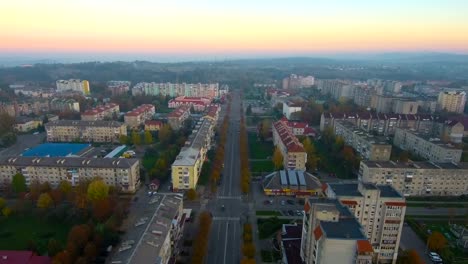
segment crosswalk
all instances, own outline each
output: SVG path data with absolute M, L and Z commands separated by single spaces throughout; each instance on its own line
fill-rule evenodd
M 230 199 L 237 200 L 241 200 L 241 196 L 217 196 L 217 199 Z
M 238 217 L 213 217 L 213 221 L 240 221 L 240 218 Z

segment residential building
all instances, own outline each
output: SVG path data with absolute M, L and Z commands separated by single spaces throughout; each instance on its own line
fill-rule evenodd
M 310 136 L 315 137 L 317 133 L 316 133 L 315 129 L 314 129 L 304 122 L 289 121 L 286 117 L 284 117 L 279 120 L 282 122 L 288 127 L 295 136 Z
M 387 185 L 376 185 L 372 183 L 367 183 L 360 181 L 357 183 L 328 183 L 326 186 L 326 195 L 330 198 L 339 200 L 341 204 L 348 208 L 363 228 L 363 231 L 371 245 L 375 254 L 373 258 L 374 263 L 396 263 L 404 220 L 406 208 L 405 198 L 391 186 Z
M 334 132 L 336 136 L 341 136 L 346 144 L 354 148 L 360 155 L 363 159 L 372 160 L 389 160 L 391 155 L 392 145 L 388 143 L 385 137 L 373 135 L 361 129 L 352 123 L 344 120 L 336 120 L 334 123 Z
M 438 108 L 439 110 L 443 110 L 449 112 L 459 113 L 463 113 L 464 111 L 466 100 L 466 92 L 462 91 L 443 91 L 439 93 L 438 100 Z
M 181 105 L 176 109 L 171 112 L 167 117 L 168 123 L 171 127 L 174 130 L 178 130 L 183 127 L 184 122 L 190 117 L 190 112 L 191 106 L 189 105 Z
M 89 95 L 90 93 L 90 89 L 89 82 L 86 80 L 72 79 L 68 80 L 57 80 L 56 83 L 57 90 L 58 92 L 71 91 L 82 93 L 84 95 Z
M 66 112 L 80 112 L 80 106 L 79 102 L 74 99 L 58 98 L 53 98 L 50 102 L 50 109 L 55 111 Z
M 307 158 L 307 154 L 304 149 L 303 146 L 289 128 L 284 122 L 279 121 L 274 123 L 272 129 L 273 133 L 273 142 L 276 147 L 278 147 L 282 154 L 283 158 L 283 162 L 284 168 L 289 170 L 292 169 L 300 170 L 304 170 L 307 168 L 305 166 Z
M 91 142 L 119 142 L 120 137 L 128 135 L 126 126 L 122 123 L 114 121 L 94 121 L 60 120 L 59 121 L 55 121 L 45 124 L 45 128 L 47 136 L 47 141 L 52 142 L 70 142 L 74 141 Z
M 462 122 L 455 120 L 444 120 L 443 122 L 439 122 L 437 127 L 438 131 L 438 133 L 443 141 L 447 141 L 455 143 L 462 143 L 462 140 L 465 134 L 465 127 Z
M 318 196 L 322 194 L 322 185 L 318 179 L 311 174 L 301 170 L 279 170 L 281 171 L 276 171 L 264 177 L 263 176 L 262 184 L 265 195 L 270 196 L 278 196 L 276 195 L 301 197 Z
M 291 75 L 287 77 L 282 80 L 283 88 L 284 89 L 295 89 L 311 87 L 314 85 L 315 79 L 313 76 L 299 76 L 295 74 L 291 74 Z
M 301 105 L 290 101 L 288 101 L 283 103 L 283 114 L 287 119 L 291 119 L 292 114 L 298 112 L 302 111 L 302 109 Z
M 215 122 L 217 122 L 219 117 L 219 113 L 221 109 L 221 107 L 220 106 L 216 104 L 213 104 L 209 106 L 204 117 L 207 118 L 209 118 Z
M 182 236 L 185 220 L 190 216 L 183 212 L 183 198 L 178 194 L 165 194 L 162 198 L 152 218 L 153 219 L 142 235 L 141 242 L 136 245 L 134 250 L 130 255 L 130 257 L 127 263 L 132 264 L 148 263 L 149 261 L 152 263 L 163 264 L 176 263 L 175 259 L 180 253 L 177 247 Z
M 345 99 L 353 99 L 355 92 L 356 86 L 354 85 L 350 82 L 346 80 L 330 80 L 322 79 L 316 81 L 318 90 L 320 90 L 323 95 L 329 95 L 336 100 Z
M 412 99 L 406 99 L 400 98 L 402 99 L 396 99 L 393 101 L 392 110 L 393 113 L 402 114 L 417 114 L 419 106 L 420 106 L 420 102 Z
M 50 111 L 48 99 L 36 98 L 38 99 L 32 99 L 28 98 L 27 100 L 22 101 L 0 102 L 0 111 L 8 113 L 11 116 L 33 115 L 41 115 Z
M 385 184 L 393 186 L 399 192 L 406 196 L 422 196 L 426 195 L 433 196 L 456 196 L 468 194 L 468 181 L 465 179 L 468 174 L 468 163 L 441 163 L 424 161 L 422 162 L 404 162 L 382 161 L 361 161 L 358 175 L 361 180 L 365 182 L 371 182 L 377 184 Z
M 145 130 L 152 131 L 159 131 L 163 125 L 163 122 L 159 120 L 146 120 L 144 124 L 145 124 Z
M 171 168 L 173 191 L 183 191 L 196 188 L 203 164 L 205 160 L 207 151 L 211 148 L 211 143 L 214 132 L 215 123 L 209 118 L 204 118 L 199 121 L 188 140 L 174 161 Z
M 51 88 L 42 87 L 35 84 L 12 84 L 14 85 L 9 85 L 10 89 L 12 89 L 17 96 L 33 97 L 38 98 L 49 98 L 54 96 L 55 94 L 55 90 Z
M 277 237 L 277 241 L 281 241 L 280 246 L 281 247 L 282 263 L 287 264 L 303 264 L 302 260 L 300 256 L 301 244 L 301 238 L 303 226 L 299 224 L 283 224 L 282 226 L 281 233 L 278 233 Z
M 6 250 L 0 250 L 0 257 L 1 255 L 0 263 L 5 264 L 50 264 L 52 263 L 52 259 L 50 257 L 46 256 L 41 256 L 35 255 L 37 254 L 32 251 L 26 251 Z
M 455 147 L 455 146 L 449 143 L 443 142 L 438 138 L 433 138 L 422 135 L 416 132 L 404 129 L 397 128 L 396 131 L 393 142 L 394 145 L 413 154 L 426 159 L 433 162 L 460 162 L 463 150 Z
M 190 97 L 203 97 L 212 99 L 220 96 L 218 83 L 212 83 L 204 84 L 198 83 L 194 84 L 182 83 L 148 83 L 142 82 L 136 84 L 132 89 L 132 95 L 144 95 L 177 97 L 183 96 Z M 224 86 L 223 92 L 227 92 L 228 88 Z
M 203 111 L 210 105 L 212 100 L 208 98 L 198 97 L 191 97 L 181 96 L 176 98 L 172 99 L 168 102 L 168 107 L 171 108 L 176 108 L 182 105 L 188 105 L 192 107 L 193 107 L 194 111 Z
M 15 122 L 14 129 L 19 132 L 28 132 L 32 130 L 36 129 L 40 126 L 43 125 L 43 120 L 40 118 L 34 118 L 22 116 L 18 117 L 16 117 Z
M 81 120 L 86 121 L 109 120 L 110 120 L 117 116 L 120 112 L 120 108 L 118 104 L 113 103 L 109 103 L 102 106 L 99 106 L 89 110 L 87 110 L 81 114 Z
M 326 199 L 310 198 L 306 200 L 302 234 L 300 255 L 302 260 L 305 264 L 357 264 L 372 264 L 372 260 L 374 251 L 363 231 L 362 227 L 349 209 L 338 200 L 334 199 Z
M 87 180 L 91 180 L 97 177 L 101 178 L 107 185 L 114 186 L 123 193 L 135 193 L 140 183 L 140 164 L 138 159 L 114 158 L 93 158 L 71 157 L 27 157 L 19 156 L 17 157 L 8 157 L 0 159 L 0 183 L 4 188 L 6 184 L 10 184 L 14 175 L 20 172 L 25 178 L 27 186 L 36 181 L 43 183 L 47 182 L 52 186 L 58 186 L 60 182 L 64 180 L 70 182 L 72 186 L 76 186 L 80 181 Z
M 131 83 L 130 81 L 111 81 L 107 82 L 107 89 L 112 95 L 113 96 L 119 95 L 126 94 L 129 92 Z
M 153 117 L 155 113 L 155 109 L 154 105 L 148 104 L 144 104 L 128 112 L 124 115 L 124 123 L 130 127 L 135 128 L 143 124 L 147 120 L 151 120 Z

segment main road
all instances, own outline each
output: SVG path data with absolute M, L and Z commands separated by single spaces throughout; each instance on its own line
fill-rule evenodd
M 230 119 L 225 146 L 224 166 L 221 183 L 218 187 L 216 195 L 210 199 L 205 207 L 213 214 L 213 219 L 209 241 L 209 248 L 206 263 L 211 264 L 236 264 L 240 263 L 241 257 L 241 251 L 242 225 L 248 218 L 248 204 L 243 202 L 242 194 L 240 190 L 240 151 L 239 140 L 241 105 L 240 93 L 234 92 L 231 95 L 232 100 L 229 115 Z

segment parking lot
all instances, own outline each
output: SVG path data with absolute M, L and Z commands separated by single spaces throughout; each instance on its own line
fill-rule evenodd
M 30 134 L 18 135 L 17 140 L 15 144 L 5 149 L 1 149 L 0 152 L 0 157 L 18 156 L 28 149 L 29 149 L 38 145 L 44 142 L 45 142 L 46 134 L 44 133 L 45 132 L 34 135 L 35 134 Z

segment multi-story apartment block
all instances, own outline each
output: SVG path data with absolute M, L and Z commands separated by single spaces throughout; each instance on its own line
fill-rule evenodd
M 465 107 L 466 101 L 466 92 L 462 91 L 443 91 L 439 93 L 438 100 L 438 109 L 440 110 L 444 110 L 448 112 L 461 113 L 463 113 Z
M 187 120 L 190 116 L 190 110 L 191 106 L 189 105 L 182 105 L 176 109 L 169 114 L 168 113 L 167 120 L 168 118 L 168 123 L 174 131 L 175 130 L 179 130 L 183 125 L 186 119 Z
M 219 91 L 219 84 L 217 83 L 202 84 L 200 83 L 195 84 L 179 83 L 150 83 L 142 82 L 135 85 L 132 89 L 132 95 L 143 95 L 162 96 L 177 97 L 181 96 L 194 97 L 203 97 L 212 99 L 220 96 Z
M 292 133 L 296 136 L 311 136 L 315 137 L 316 135 L 316 131 L 306 123 L 304 122 L 300 122 L 290 121 L 285 117 L 284 117 L 279 120 L 282 122 L 286 125 L 288 126 Z
M 38 99 L 32 100 L 7 102 L 0 102 L 0 111 L 5 112 L 11 116 L 32 115 L 30 114 L 40 115 L 46 113 L 50 110 L 48 99 Z
M 360 106 L 362 107 L 366 107 L 366 108 L 371 106 L 371 102 L 372 96 L 373 95 L 375 94 L 375 90 L 365 87 L 357 86 L 354 91 L 354 93 L 353 100 L 355 104 Z
M 89 95 L 90 93 L 90 89 L 89 82 L 86 80 L 72 79 L 68 80 L 57 80 L 56 83 L 57 91 L 60 92 L 69 91 L 73 91 L 81 93 L 84 95 Z
M 406 208 L 405 198 L 391 186 L 387 185 L 377 185 L 370 183 L 365 183 L 360 181 L 359 183 L 328 183 L 326 186 L 326 195 L 330 198 L 339 200 L 341 204 L 347 207 L 362 226 L 364 233 L 371 244 L 375 253 L 374 258 L 375 263 L 396 263 L 404 220 Z
M 273 133 L 273 141 L 274 145 L 278 147 L 282 154 L 283 158 L 283 164 L 285 169 L 305 170 L 306 166 L 307 154 L 304 149 L 303 146 L 292 132 L 291 129 L 283 122 L 279 121 L 274 123 L 272 129 Z
M 359 128 L 352 123 L 347 121 L 342 120 L 338 120 L 334 122 L 335 123 L 334 132 L 336 136 L 341 136 L 346 144 L 352 147 L 360 154 L 363 159 L 372 160 L 383 160 L 381 161 L 389 160 L 391 155 L 392 145 L 388 143 L 385 137 L 373 135 Z
M 438 138 L 433 138 L 421 135 L 416 132 L 404 129 L 397 128 L 396 131 L 393 142 L 394 145 L 400 148 L 418 156 L 426 159 L 433 162 L 460 162 L 462 154 L 462 149 L 457 148 L 453 145 L 449 143 L 443 142 Z
M 149 120 L 145 121 L 145 130 L 152 131 L 159 131 L 163 125 L 163 122 L 158 120 Z
M 81 120 L 86 121 L 95 121 L 99 120 L 112 119 L 118 115 L 120 111 L 119 105 L 114 103 L 108 103 L 103 106 L 99 106 L 95 108 L 88 110 L 87 110 L 81 114 Z
M 182 191 L 196 188 L 203 164 L 205 160 L 207 151 L 211 148 L 211 143 L 214 131 L 214 127 L 216 123 L 209 118 L 203 118 L 196 126 L 192 134 L 176 158 L 172 165 L 171 174 L 172 172 L 172 183 L 174 191 Z
M 194 108 L 194 111 L 203 111 L 210 105 L 212 100 L 209 98 L 195 97 L 191 97 L 182 96 L 172 99 L 168 102 L 168 107 L 171 108 L 176 108 L 183 105 L 188 105 Z
M 440 136 L 443 141 L 451 142 L 456 143 L 461 143 L 463 138 L 465 135 L 465 127 L 462 122 L 461 122 L 457 120 L 443 120 L 445 121 L 439 120 L 441 121 L 436 123 L 436 134 Z
M 56 98 L 55 98 L 50 101 L 50 109 L 53 110 L 63 112 L 80 112 L 80 106 L 79 102 L 74 99 Z
M 334 199 L 325 199 L 311 198 L 306 200 L 301 241 L 301 246 L 300 255 L 304 264 L 372 264 L 374 251 L 365 234 L 362 227 L 349 209 L 338 200 Z
M 283 103 L 283 114 L 287 119 L 291 119 L 291 115 L 294 113 L 302 111 L 302 109 L 301 105 L 290 101 L 287 101 Z
M 91 180 L 97 177 L 101 178 L 107 185 L 117 187 L 118 190 L 125 193 L 134 193 L 139 186 L 139 182 L 140 164 L 138 159 L 104 158 L 61 157 L 26 157 L 21 156 L 17 157 L 9 157 L 0 159 L 0 186 L 5 186 L 5 184 L 10 184 L 14 175 L 20 172 L 25 178 L 27 186 L 35 181 L 42 183 L 47 182 L 53 186 L 57 186 L 63 180 L 69 181 L 74 186 L 84 180 Z
M 468 174 L 468 163 L 446 163 L 424 162 L 419 162 L 367 161 L 360 161 L 359 178 L 365 182 L 371 182 L 377 184 L 383 184 L 392 185 L 398 191 L 406 196 L 422 196 L 426 195 L 433 196 L 456 196 L 468 194 L 468 181 L 465 179 Z
M 417 114 L 420 103 L 419 101 L 411 99 L 406 99 L 402 98 L 400 99 L 396 99 L 393 101 L 392 110 L 393 113 L 402 114 Z
M 282 80 L 283 88 L 284 89 L 294 89 L 305 88 L 310 87 L 314 85 L 315 79 L 313 76 L 299 76 L 295 74 L 291 74 L 291 75 L 287 77 Z
M 27 132 L 36 129 L 43 124 L 43 120 L 40 118 L 35 118 L 20 116 L 21 117 L 16 117 L 14 127 L 15 130 L 19 132 Z
M 219 117 L 219 113 L 221 109 L 221 107 L 219 105 L 213 104 L 209 106 L 204 117 L 206 118 L 210 118 L 212 121 L 217 122 Z
M 130 127 L 135 128 L 141 125 L 147 120 L 151 120 L 153 117 L 155 113 L 155 109 L 154 105 L 148 104 L 144 104 L 128 112 L 124 115 L 124 123 Z
M 349 81 L 343 80 L 329 80 L 323 79 L 321 80 L 317 80 L 317 87 L 321 92 L 321 93 L 325 95 L 329 95 L 335 99 L 338 100 L 341 98 L 348 99 L 353 99 L 355 92 L 354 93 L 356 86 L 352 85 Z
M 127 136 L 127 127 L 122 123 L 114 121 L 92 121 L 60 120 L 47 123 L 45 126 L 47 137 L 47 141 L 52 142 L 70 142 L 74 141 L 91 142 L 119 142 L 120 136 Z
M 17 96 L 35 97 L 38 98 L 49 98 L 55 95 L 55 90 L 51 88 L 49 88 L 43 87 L 33 83 L 26 83 L 24 84 L 15 84 L 9 85 L 10 89 L 12 89 Z
M 131 83 L 130 81 L 111 81 L 107 82 L 107 89 L 113 96 L 125 94 L 129 92 Z

